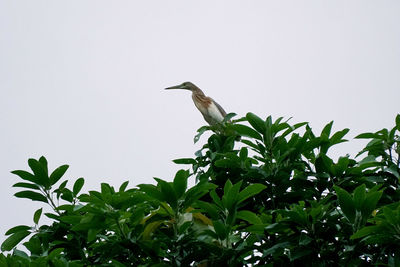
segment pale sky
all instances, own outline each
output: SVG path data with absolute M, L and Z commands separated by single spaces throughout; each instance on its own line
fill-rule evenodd
M 141 183 L 153 183 L 152 176 L 170 181 L 180 166 L 171 163 L 174 158 L 191 157 L 205 138 L 194 146 L 192 137 L 205 122 L 195 107 L 188 91 L 164 91 L 163 88 L 191 80 L 223 106 L 225 110 L 242 116 L 251 111 L 262 117 L 293 117 L 292 122 L 308 121 L 317 134 L 328 121 L 334 120 L 334 130 L 350 128 L 349 138 L 366 131 L 375 131 L 393 126 L 396 114 L 400 112 L 400 1 L 343 0 L 339 1 L 254 1 L 182 1 L 112 1 L 96 0 L 84 1 L 0 0 L 0 162 L 0 200 L 1 206 L 0 243 L 4 240 L 4 232 L 14 226 L 24 224 L 33 225 L 32 215 L 43 203 L 12 197 L 18 190 L 10 186 L 21 180 L 9 172 L 16 169 L 28 169 L 27 158 L 47 157 L 51 170 L 62 164 L 69 164 L 70 168 L 66 175 L 71 185 L 80 176 L 87 180 L 83 190 L 99 190 L 101 181 L 117 187 L 128 179 L 131 186 Z M 362 141 L 354 140 L 338 147 L 338 154 L 354 153 L 361 148 Z

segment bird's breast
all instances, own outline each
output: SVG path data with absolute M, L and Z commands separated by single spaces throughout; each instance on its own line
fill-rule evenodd
M 212 103 L 212 101 L 206 97 L 203 97 L 196 95 L 193 94 L 192 97 L 194 103 L 197 108 L 202 114 L 206 114 L 208 112 L 208 108 Z
M 222 122 L 224 118 L 223 114 L 221 112 L 215 104 L 213 101 L 208 107 L 207 110 L 209 116 L 214 120 L 220 122 Z

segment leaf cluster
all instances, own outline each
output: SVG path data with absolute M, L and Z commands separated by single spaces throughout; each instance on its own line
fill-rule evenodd
M 328 154 L 333 146 L 346 141 L 345 137 L 349 129 L 332 132 L 333 122 L 328 123 L 318 135 L 306 122 L 291 124 L 281 118 L 274 120 L 270 116 L 263 119 L 250 112 L 245 117 L 232 121 L 234 114 L 228 114 L 222 125 L 200 127 L 194 141 L 199 141 L 204 132 L 211 131 L 211 136 L 193 158 L 177 158 L 174 162 L 187 168 L 179 170 L 171 181 L 155 178 L 155 184 L 142 184 L 128 189 L 128 180 L 117 189 L 105 183 L 101 183 L 101 190 L 82 193 L 84 178 L 76 179 L 71 188 L 67 187 L 68 180 L 61 181 L 69 165 L 61 166 L 50 173 L 45 158 L 27 160 L 31 171 L 17 170 L 12 172 L 22 180 L 13 186 L 21 189 L 15 196 L 45 203 L 50 206 L 52 212 L 43 214 L 52 220 L 52 225 L 39 225 L 43 209 L 39 209 L 33 213 L 33 226 L 19 225 L 7 231 L 7 238 L 1 246 L 3 252 L 12 250 L 11 254 L 0 254 L 0 266 L 118 266 L 272 266 L 279 265 L 302 266 L 374 266 L 379 265 L 396 266 L 400 265 L 400 158 L 400 114 L 396 118 L 394 128 L 358 135 L 356 139 L 369 139 L 367 146 L 353 159 L 348 155 L 333 159 Z M 23 240 L 27 253 L 16 248 Z M 197 181 L 193 187 L 187 185 L 191 176 Z

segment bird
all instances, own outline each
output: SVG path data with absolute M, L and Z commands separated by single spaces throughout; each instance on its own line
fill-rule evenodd
M 188 90 L 192 92 L 192 98 L 194 103 L 197 108 L 201 113 L 208 124 L 212 126 L 221 123 L 224 119 L 227 114 L 223 108 L 215 101 L 211 98 L 205 95 L 201 89 L 191 82 L 183 82 L 182 84 L 165 88 L 165 90 L 177 89 L 181 89 Z

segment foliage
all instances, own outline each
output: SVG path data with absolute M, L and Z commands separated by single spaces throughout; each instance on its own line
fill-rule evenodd
M 77 179 L 71 187 L 67 187 L 67 180 L 61 181 L 69 166 L 61 166 L 50 173 L 45 158 L 27 160 L 31 171 L 16 170 L 12 172 L 22 179 L 13 186 L 22 189 L 14 196 L 46 203 L 51 207 L 52 212 L 42 214 L 42 207 L 33 213 L 33 226 L 21 225 L 12 228 L 6 232 L 7 238 L 1 246 L 0 266 L 249 266 L 253 265 L 328 266 L 374 266 L 379 265 L 400 266 L 400 158 L 400 115 L 397 114 L 395 127 L 390 130 L 384 129 L 375 133 L 360 134 L 356 138 L 370 141 L 354 160 L 347 155 L 334 160 L 327 155 L 331 147 L 343 142 L 348 129 L 332 132 L 333 122 L 328 123 L 319 135 L 315 134 L 307 123 L 290 124 L 281 118 L 274 121 L 269 116 L 264 120 L 249 112 L 244 118 L 230 122 L 234 114 L 229 114 L 223 124 L 211 127 L 205 126 L 199 129 L 195 143 L 205 131 L 214 131 L 203 148 L 195 153 L 195 158 L 175 159 L 175 163 L 190 166 L 189 170 L 179 170 L 171 182 L 155 178 L 156 184 L 144 184 L 128 189 L 128 182 L 123 183 L 118 190 L 106 183 L 101 184 L 101 190 L 81 194 L 84 178 Z M 53 220 L 51 225 L 42 225 L 38 222 L 43 215 Z M 196 184 L 188 189 L 188 180 L 191 176 L 196 179 Z M 23 240 L 27 253 L 15 247 Z

